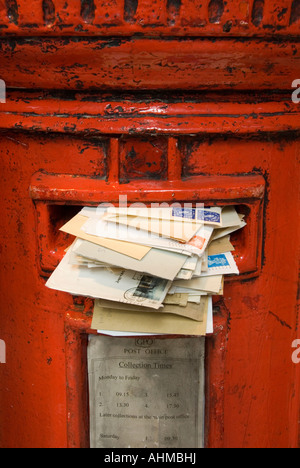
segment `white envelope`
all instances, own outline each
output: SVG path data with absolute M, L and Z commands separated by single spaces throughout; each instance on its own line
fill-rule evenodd
M 122 270 L 120 274 L 117 274 L 112 271 L 100 268 L 89 269 L 89 268 L 71 265 L 68 261 L 72 250 L 69 250 L 47 282 L 46 285 L 48 288 L 69 293 L 75 295 L 96 298 L 101 298 L 109 300 L 148 307 L 156 309 L 160 308 L 172 282 L 166 280 L 135 272 Z
M 110 207 L 106 210 L 108 214 L 143 217 L 146 218 L 170 220 L 176 221 L 177 220 L 182 220 L 193 223 L 196 222 L 200 224 L 206 223 L 216 225 L 220 225 L 222 208 L 220 207 L 204 207 L 204 203 L 198 203 L 194 208 L 191 203 L 182 205 L 178 203 L 168 207 L 160 207 L 152 206 L 148 208 L 146 207 Z
M 145 231 L 140 231 L 130 226 L 105 222 L 101 217 L 95 217 L 88 219 L 82 228 L 86 234 L 96 236 L 103 238 L 112 239 L 128 242 L 132 242 L 140 245 L 173 251 L 178 251 L 179 253 L 192 254 L 201 256 L 206 248 L 214 230 L 213 226 L 202 225 L 196 233 L 196 239 L 191 238 L 191 242 L 184 244 L 172 239 L 165 238 L 153 233 Z
M 224 207 L 222 210 L 222 219 L 221 226 L 222 228 L 226 228 L 231 226 L 235 226 L 239 225 L 241 221 L 239 216 L 234 206 L 227 206 L 229 207 Z
M 208 277 L 218 275 L 239 274 L 239 271 L 233 256 L 231 252 L 228 252 L 216 255 L 208 256 L 208 271 L 201 273 L 201 277 Z
M 84 240 L 77 239 L 73 248 L 73 252 L 80 256 L 88 258 L 126 269 L 145 273 L 172 281 L 177 275 L 186 262 L 188 257 L 179 253 L 169 252 L 164 250 L 152 249 L 140 261 L 133 258 L 105 248 Z
M 216 229 L 214 231 L 211 237 L 211 241 L 216 240 L 228 235 L 246 226 L 247 224 L 246 222 L 242 220 L 239 225 L 235 226 L 231 226 L 226 228 Z
M 213 303 L 211 295 L 208 299 L 208 306 L 207 323 L 206 334 L 208 335 L 213 334 L 214 330 L 213 321 Z
M 181 269 L 177 275 L 175 279 L 177 280 L 182 279 L 187 280 L 192 279 L 193 275 L 193 271 L 191 270 Z
M 223 276 L 221 275 L 213 275 L 215 276 L 200 277 L 185 281 L 185 280 L 177 280 L 173 282 L 172 287 L 198 290 L 200 291 L 204 291 L 217 294 L 220 290 L 222 286 Z
M 186 223 L 182 220 L 168 220 L 151 218 L 147 218 L 121 215 L 108 214 L 103 216 L 103 220 L 113 223 L 126 225 L 134 228 L 140 230 L 154 233 L 164 237 L 173 239 L 183 243 L 190 241 L 192 237 L 196 234 L 199 229 L 199 224 L 195 223 Z

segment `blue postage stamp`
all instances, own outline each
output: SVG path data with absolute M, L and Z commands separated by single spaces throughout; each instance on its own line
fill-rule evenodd
M 179 207 L 177 208 L 173 208 L 172 211 L 172 216 L 175 217 L 186 219 L 201 221 L 206 222 L 211 222 L 220 223 L 221 219 L 220 214 L 212 211 L 208 211 L 204 209 L 187 208 L 183 208 Z
M 217 254 L 219 255 L 214 255 L 208 256 L 208 268 L 225 267 L 230 265 L 225 255 L 226 254 Z
M 181 218 L 194 220 L 196 215 L 196 209 L 194 208 L 184 208 L 178 207 L 172 209 L 172 216 L 175 217 Z
M 206 222 L 213 222 L 220 223 L 221 219 L 220 214 L 215 212 L 203 210 L 198 210 L 197 216 L 197 220 L 200 220 Z

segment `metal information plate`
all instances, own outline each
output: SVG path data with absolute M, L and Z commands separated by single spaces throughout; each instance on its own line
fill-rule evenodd
M 90 396 L 90 436 L 91 448 L 203 448 L 204 412 L 204 349 L 205 339 L 200 337 L 168 339 L 142 337 L 138 338 L 123 338 L 91 335 L 88 347 L 89 388 Z

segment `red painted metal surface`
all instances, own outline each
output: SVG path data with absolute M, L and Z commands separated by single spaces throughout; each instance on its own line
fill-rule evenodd
M 167 90 L 238 89 L 242 90 L 251 89 L 286 90 L 291 88 L 293 77 L 298 75 L 299 65 L 298 43 L 286 41 L 274 41 L 252 38 L 245 40 L 240 38 L 220 39 L 216 48 L 215 39 L 204 38 L 162 38 L 122 37 L 105 39 L 93 38 L 69 38 L 49 38 L 15 41 L 10 38 L 1 40 L 1 55 L 0 72 L 9 87 L 23 87 L 25 82 L 27 88 L 33 89 L 100 90 L 117 90 L 128 89 L 137 91 L 153 89 L 164 89 L 167 82 Z
M 67 36 L 71 35 L 80 36 L 104 36 L 144 34 L 148 36 L 174 35 L 183 36 L 267 36 L 272 37 L 276 36 L 297 35 L 299 31 L 299 22 L 300 16 L 298 0 L 278 0 L 274 1 L 250 0 L 203 0 L 199 2 L 192 0 L 155 0 L 150 2 L 146 0 L 109 0 L 105 2 L 97 0 L 84 0 L 73 2 L 69 0 L 33 0 L 29 3 L 12 0 L 0 1 L 0 27 L 3 35 L 44 36 L 54 35 L 59 36 Z
M 105 144 L 105 136 L 117 134 L 121 132 L 126 135 L 132 133 L 138 134 L 197 135 L 196 142 L 204 133 L 211 134 L 230 133 L 243 135 L 256 133 L 298 131 L 300 124 L 299 107 L 291 101 L 291 90 L 286 94 L 273 93 L 261 96 L 256 92 L 237 93 L 230 95 L 224 92 L 217 93 L 185 94 L 181 97 L 164 93 L 157 94 L 152 98 L 150 94 L 133 96 L 129 94 L 113 95 L 95 93 L 91 94 L 74 93 L 69 96 L 64 95 L 61 99 L 55 93 L 33 92 L 7 92 L 7 101 L 4 112 L 0 114 L 1 127 L 6 129 L 55 132 L 70 134 L 74 134 L 74 142 L 78 143 L 77 151 L 84 151 L 76 134 L 83 134 L 86 138 L 103 137 L 101 141 Z M 105 153 L 101 153 L 99 160 L 101 166 L 99 176 L 104 177 L 103 172 Z M 95 169 L 95 158 L 98 139 L 94 141 L 93 167 Z M 82 166 L 77 170 L 82 174 Z M 176 163 L 169 169 L 176 168 Z M 248 99 L 250 93 L 253 99 Z M 209 143 L 209 137 L 204 140 Z M 216 144 L 221 140 L 217 139 Z
M 55 267 L 70 239 L 58 230 L 83 205 L 118 200 L 119 194 L 128 195 L 128 201 L 182 201 L 203 199 L 216 204 L 238 204 L 247 217 L 247 229 L 233 238 L 243 275 L 226 283 L 224 297 L 215 299 L 215 333 L 207 338 L 205 439 L 207 447 L 298 447 L 299 439 L 300 366 L 292 362 L 292 341 L 300 338 L 298 302 L 299 230 L 299 156 L 300 106 L 291 102 L 291 85 L 299 70 L 299 2 L 244 0 L 238 2 L 213 0 L 199 3 L 190 0 L 148 1 L 116 0 L 106 3 L 95 1 L 68 2 L 57 0 L 35 1 L 30 3 L 0 0 L 0 78 L 7 82 L 7 103 L 0 105 L 1 228 L 0 235 L 0 290 L 1 294 L 0 337 L 6 343 L 6 364 L 0 364 L 0 447 L 89 447 L 86 349 L 94 302 L 46 289 L 44 280 Z

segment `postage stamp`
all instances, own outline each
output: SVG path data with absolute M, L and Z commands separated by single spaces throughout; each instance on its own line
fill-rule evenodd
M 231 266 L 230 265 L 227 258 L 225 254 L 217 254 L 219 255 L 214 255 L 208 256 L 208 267 L 211 268 L 218 267 L 223 266 L 221 267 L 229 266 Z
M 199 209 L 182 207 L 184 208 L 177 207 L 172 209 L 172 215 L 174 218 L 178 218 L 207 222 L 220 223 L 221 221 L 221 216 L 218 212 L 211 210 Z

